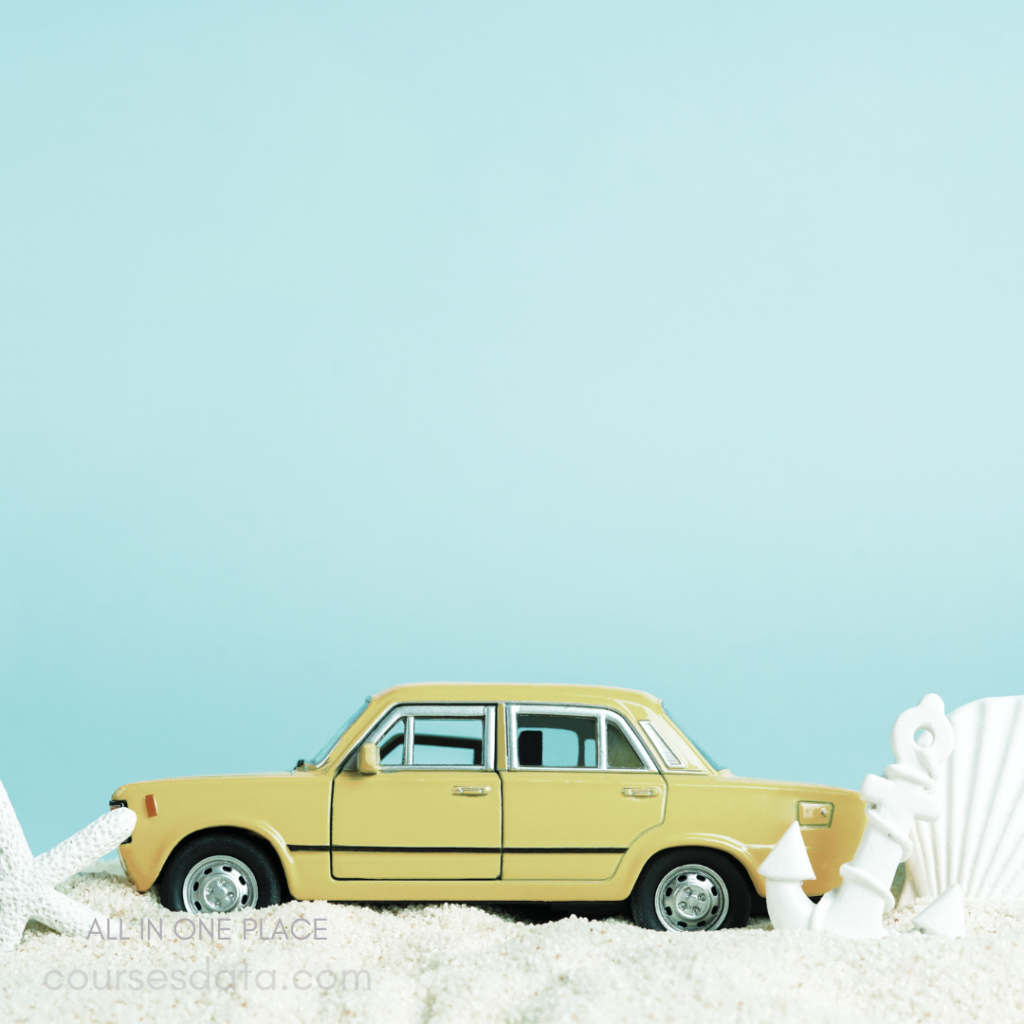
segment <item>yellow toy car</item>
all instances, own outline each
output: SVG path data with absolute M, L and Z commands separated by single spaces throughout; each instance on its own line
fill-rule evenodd
M 416 684 L 391 688 L 367 700 L 315 757 L 286 773 L 173 779 L 125 785 L 116 790 L 110 804 L 128 806 L 139 816 L 134 833 L 119 850 L 127 874 L 141 892 L 156 884 L 165 907 L 197 913 L 244 910 L 296 899 L 345 901 L 596 902 L 630 900 L 636 924 L 653 929 L 709 930 L 746 924 L 753 899 L 766 891 L 757 867 L 793 820 L 799 820 L 817 878 L 803 887 L 812 897 L 840 884 L 839 865 L 852 858 L 865 824 L 864 805 L 856 791 L 742 778 L 715 769 L 671 719 L 656 698 L 633 690 L 568 685 Z

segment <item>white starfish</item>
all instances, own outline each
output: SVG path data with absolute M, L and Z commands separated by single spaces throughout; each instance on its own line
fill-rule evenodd
M 65 934 L 85 936 L 96 917 L 87 907 L 52 888 L 58 883 L 116 847 L 132 833 L 136 822 L 136 813 L 124 807 L 115 808 L 46 853 L 33 857 L 6 790 L 0 782 L 0 952 L 9 952 L 18 946 L 26 924 L 31 918 Z

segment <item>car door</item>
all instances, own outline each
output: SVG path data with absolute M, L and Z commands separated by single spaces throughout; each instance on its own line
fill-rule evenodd
M 494 705 L 402 705 L 386 713 L 365 739 L 379 745 L 381 771 L 375 775 L 361 775 L 356 768 L 356 751 L 348 758 L 335 779 L 332 797 L 331 854 L 332 876 L 337 879 L 494 879 L 500 875 L 501 815 L 500 779 L 494 768 Z
M 504 825 L 502 878 L 509 880 L 598 880 L 612 876 L 623 854 L 641 833 L 659 825 L 663 819 L 666 795 L 664 780 L 625 718 L 607 709 L 577 706 L 517 704 L 506 707 L 508 766 L 502 774 Z

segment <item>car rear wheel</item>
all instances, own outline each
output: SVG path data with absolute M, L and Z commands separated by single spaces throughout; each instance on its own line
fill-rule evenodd
M 232 833 L 209 833 L 187 842 L 177 849 L 168 861 L 161 875 L 159 886 L 161 901 L 169 910 L 197 913 L 213 913 L 255 909 L 281 903 L 285 897 L 285 888 L 278 865 L 257 843 Z
M 750 884 L 739 867 L 730 857 L 713 850 L 691 848 L 666 852 L 653 859 L 645 869 L 632 894 L 631 907 L 635 923 L 644 928 L 690 932 L 744 926 L 749 920 L 752 896 Z

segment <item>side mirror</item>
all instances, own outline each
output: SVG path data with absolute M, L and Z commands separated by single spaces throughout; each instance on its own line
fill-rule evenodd
M 368 775 L 376 774 L 380 772 L 380 756 L 378 744 L 366 743 L 361 746 L 358 753 L 358 770 L 361 774 Z

